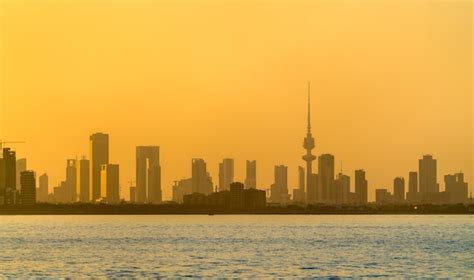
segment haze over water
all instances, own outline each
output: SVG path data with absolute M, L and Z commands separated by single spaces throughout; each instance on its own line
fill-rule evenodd
M 168 216 L 0 216 L 0 275 L 7 277 L 174 277 L 182 276 L 203 277 L 253 277 L 356 276 L 453 277 L 468 278 L 474 274 L 474 236 L 474 224 L 471 216 L 358 216 L 323 215 L 313 216 L 229 215 L 225 216 L 172 215 Z

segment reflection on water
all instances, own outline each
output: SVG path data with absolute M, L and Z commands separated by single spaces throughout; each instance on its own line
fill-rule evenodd
M 112 277 L 214 277 L 341 276 L 403 276 L 472 277 L 474 273 L 474 224 L 471 216 L 271 216 L 259 215 L 171 216 L 0 216 L 0 277 L 77 277 L 81 276 Z

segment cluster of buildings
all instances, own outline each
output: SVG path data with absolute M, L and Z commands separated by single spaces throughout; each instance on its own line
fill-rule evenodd
M 418 172 L 415 171 L 409 172 L 408 181 L 408 189 L 406 192 L 405 183 L 405 178 L 401 177 L 394 178 L 393 189 L 393 194 L 385 188 L 376 189 L 376 203 L 382 204 L 395 203 L 393 204 L 408 203 L 424 203 L 451 204 L 464 203 L 468 202 L 468 184 L 464 180 L 464 173 L 459 173 L 444 176 L 445 190 L 440 192 L 440 185 L 437 181 L 437 161 L 430 155 L 425 155 L 419 162 Z
M 368 183 L 364 169 L 356 170 L 354 174 L 354 192 L 351 192 L 351 177 L 340 171 L 336 176 L 334 155 L 324 154 L 317 157 L 311 153 L 316 144 L 311 131 L 311 117 L 310 96 L 308 91 L 308 103 L 307 130 L 303 145 L 306 152 L 302 158 L 306 164 L 306 168 L 299 166 L 298 171 L 298 186 L 290 195 L 288 185 L 288 167 L 284 165 L 274 166 L 274 182 L 267 191 L 257 189 L 257 162 L 249 159 L 246 163 L 246 176 L 244 183 L 234 182 L 234 159 L 226 158 L 219 164 L 218 185 L 214 187 L 212 178 L 208 171 L 206 162 L 199 158 L 191 159 L 191 177 L 176 181 L 172 187 L 172 200 L 177 203 L 188 205 L 224 206 L 233 209 L 256 209 L 264 206 L 268 203 L 281 205 L 296 204 L 368 204 Z M 15 152 L 7 148 L 3 149 L 0 161 L 0 204 L 33 204 L 37 201 L 55 203 L 118 203 L 122 200 L 120 196 L 119 165 L 109 163 L 109 134 L 97 133 L 90 136 L 90 158 L 70 159 L 66 161 L 65 179 L 49 193 L 48 174 L 43 174 L 38 179 L 39 185 L 36 189 L 36 173 L 27 170 L 26 159 L 16 160 Z M 437 161 L 430 155 L 425 155 L 419 162 L 419 172 L 410 172 L 408 178 L 408 192 L 405 188 L 405 179 L 401 177 L 394 178 L 393 195 L 385 188 L 376 189 L 376 203 L 434 203 L 443 204 L 468 202 L 468 186 L 462 173 L 444 176 L 445 191 L 441 192 L 437 179 Z M 162 203 L 160 148 L 156 146 L 136 146 L 136 185 L 129 188 L 131 203 Z M 313 162 L 317 159 L 318 163 L 317 172 L 313 172 Z

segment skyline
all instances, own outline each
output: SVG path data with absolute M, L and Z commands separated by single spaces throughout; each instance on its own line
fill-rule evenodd
M 43 3 L 6 1 L 2 3 L 2 83 L 0 123 L 0 139 L 25 140 L 26 144 L 12 145 L 19 158 L 27 157 L 29 168 L 49 175 L 50 187 L 64 179 L 64 161 L 90 153 L 86 138 L 98 131 L 110 133 L 110 162 L 120 164 L 122 196 L 128 198 L 128 181 L 135 177 L 134 150 L 138 145 L 158 145 L 161 152 L 163 198 L 170 199 L 173 180 L 189 177 L 191 158 L 203 158 L 216 184 L 219 163 L 224 158 L 235 159 L 235 179 L 242 182 L 245 177 L 245 160 L 257 159 L 259 187 L 268 188 L 273 182 L 273 167 L 282 164 L 289 166 L 289 191 L 298 186 L 297 169 L 301 164 L 301 138 L 306 126 L 306 82 L 311 80 L 313 89 L 313 135 L 316 140 L 315 155 L 335 154 L 335 169 L 339 171 L 341 163 L 347 175 L 360 168 L 366 169 L 369 183 L 369 200 L 374 201 L 374 189 L 392 186 L 392 179 L 417 169 L 417 161 L 423 154 L 432 153 L 439 162 L 439 174 L 452 174 L 463 170 L 467 182 L 472 182 L 473 167 L 472 114 L 472 3 L 397 3 L 387 6 L 375 3 L 309 3 L 302 0 L 298 5 L 287 2 L 223 3 L 142 3 L 138 5 L 125 1 L 118 3 Z

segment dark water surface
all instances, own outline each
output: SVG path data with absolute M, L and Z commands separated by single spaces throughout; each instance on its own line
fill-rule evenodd
M 0 216 L 0 276 L 5 277 L 225 277 L 345 277 L 349 276 L 362 277 L 451 277 L 474 278 L 474 221 L 472 216 L 413 216 L 381 215 L 365 216 L 322 215 L 309 216 L 233 215 L 199 216 L 155 215 L 149 216 Z

